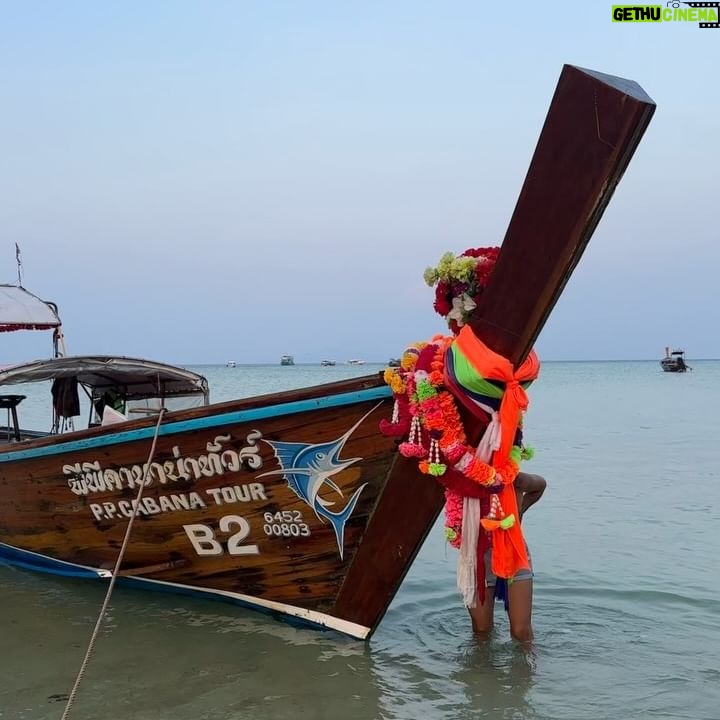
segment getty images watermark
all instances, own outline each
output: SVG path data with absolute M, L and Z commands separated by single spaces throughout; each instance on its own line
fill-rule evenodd
M 680 0 L 669 0 L 665 6 L 659 5 L 612 5 L 612 22 L 698 22 L 700 28 L 719 28 L 720 2 L 680 2 Z

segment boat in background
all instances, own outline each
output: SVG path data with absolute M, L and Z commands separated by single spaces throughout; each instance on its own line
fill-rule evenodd
M 155 404 L 153 413 L 134 417 L 115 409 L 123 400 L 123 387 L 113 382 L 113 393 L 102 396 L 109 422 L 76 430 L 62 422 L 47 436 L 19 432 L 0 447 L 0 561 L 23 568 L 76 577 L 108 579 L 117 565 L 117 579 L 150 587 L 224 598 L 280 616 L 365 639 L 375 631 L 444 504 L 442 485 L 418 470 L 417 462 L 397 454 L 397 440 L 378 431 L 378 424 L 394 415 L 391 390 L 379 373 L 303 389 L 178 410 Z M 517 367 L 525 358 L 569 279 L 652 117 L 655 105 L 637 83 L 565 65 L 559 81 L 493 273 L 471 325 L 478 338 Z M 74 418 L 80 376 L 69 372 L 51 399 L 60 418 Z M 12 312 L 9 329 L 35 329 Z M 8 308 L 0 303 L 0 329 Z M 139 515 L 126 544 L 130 521 Z
M 43 331 L 52 330 L 52 357 L 65 354 L 64 339 L 61 320 L 58 313 L 57 305 L 50 301 L 44 301 L 20 285 L 8 284 L 0 284 L 0 333 L 6 332 L 29 331 Z
M 334 366 L 336 365 L 336 361 L 335 360 L 331 360 L 323 359 L 325 360 L 321 360 L 320 365 L 324 367 Z
M 291 366 L 295 364 L 293 355 L 284 355 L 282 356 L 281 357 L 280 364 L 283 366 Z
M 231 361 L 233 360 L 226 362 L 226 367 L 231 368 L 235 368 L 237 364 L 236 361 Z
M 660 362 L 662 368 L 664 372 L 682 373 L 688 370 L 692 370 L 692 368 L 686 364 L 684 356 L 685 354 L 683 350 L 673 350 L 669 347 L 665 347 L 665 357 Z
M 350 359 L 352 360 L 348 360 L 346 364 L 351 365 L 363 365 L 365 364 L 365 360 L 357 359 Z
M 388 363 L 388 367 L 400 367 L 401 365 L 401 359 L 399 358 L 391 358 Z

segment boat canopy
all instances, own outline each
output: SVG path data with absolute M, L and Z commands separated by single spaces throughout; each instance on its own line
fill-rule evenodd
M 148 360 L 116 356 L 77 356 L 46 359 L 0 369 L 0 386 L 71 378 L 95 391 L 116 390 L 127 400 L 197 396 L 202 396 L 203 404 L 209 404 L 209 389 L 206 377 L 182 368 Z
M 61 327 L 61 321 L 53 304 L 42 300 L 20 286 L 16 285 L 0 284 L 0 332 L 9 332 L 21 330 L 47 330 Z

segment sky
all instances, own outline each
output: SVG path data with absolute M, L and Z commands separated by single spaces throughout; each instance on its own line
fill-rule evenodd
M 636 80 L 657 103 L 658 111 L 575 272 L 535 346 L 543 360 L 660 359 L 666 345 L 682 346 L 690 358 L 720 358 L 718 203 L 720 29 L 699 29 L 696 23 L 612 23 L 610 2 L 485 3 L 454 1 L 438 2 L 172 1 L 100 3 L 89 0 L 0 1 L 0 282 L 16 282 L 15 242 L 21 247 L 24 287 L 59 305 L 70 354 L 114 353 L 185 364 L 277 362 L 282 353 L 294 354 L 296 362 L 356 358 L 386 362 L 408 345 L 445 329 L 421 275 L 446 251 L 501 243 L 564 62 Z M 0 363 L 48 355 L 50 337 L 16 332 L 4 337 Z

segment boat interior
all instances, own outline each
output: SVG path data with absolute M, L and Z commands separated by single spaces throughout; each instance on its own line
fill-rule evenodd
M 148 360 L 115 356 L 79 356 L 52 358 L 0 369 L 0 442 L 15 443 L 97 426 L 124 422 L 159 413 L 160 409 L 177 410 L 209 404 L 209 390 L 206 378 L 189 370 Z M 39 384 L 46 384 L 49 425 L 44 429 L 26 429 L 20 422 L 24 401 L 33 402 L 32 415 L 38 416 Z

